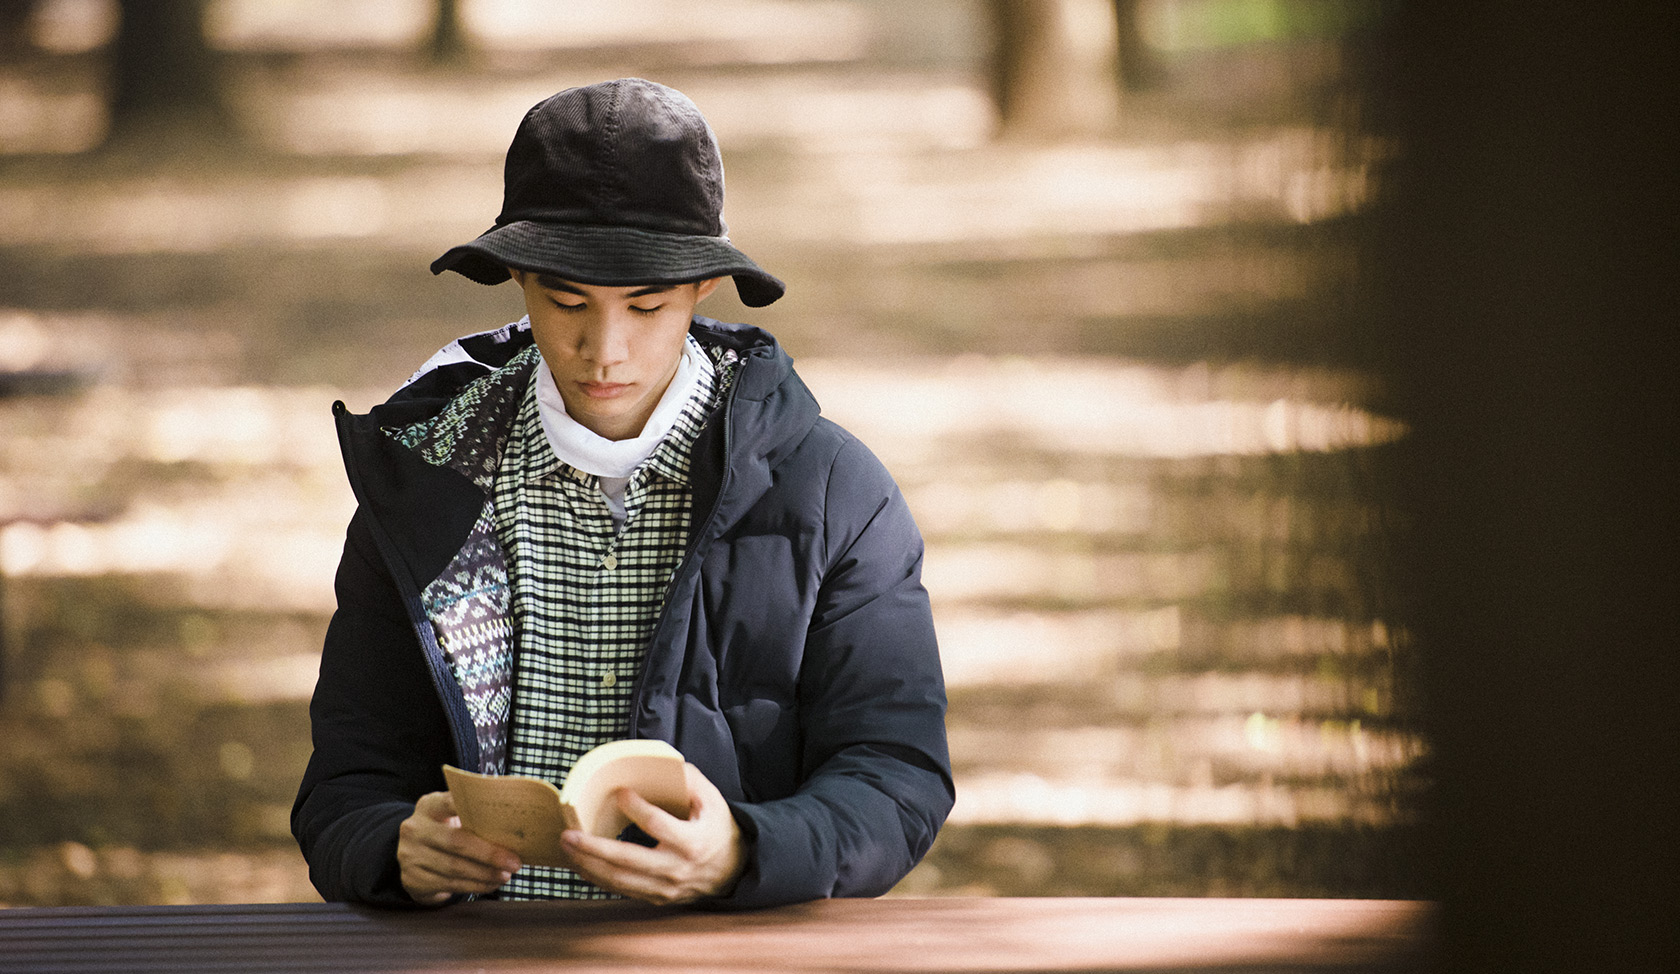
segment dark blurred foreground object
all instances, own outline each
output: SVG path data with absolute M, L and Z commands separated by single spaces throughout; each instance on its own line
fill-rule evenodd
M 1434 850 L 1448 971 L 1680 971 L 1676 836 L 1680 805 L 1673 751 L 1680 738 L 1680 537 L 1680 425 L 1677 421 L 1680 327 L 1676 146 L 1680 140 L 1680 17 L 1674 4 L 1586 4 L 1554 0 L 1469 4 L 1454 1 L 1409 3 L 1400 10 L 1393 77 L 1376 91 L 1402 146 L 1371 265 L 1384 280 L 1377 300 L 1412 436 L 1405 480 L 1415 535 L 1411 563 L 1435 757 Z
M 1401 901 L 1159 899 L 950 899 L 830 900 L 766 910 L 726 914 L 654 907 L 628 902 L 476 902 L 437 911 L 380 912 L 331 903 L 245 906 L 52 908 L 0 910 L 0 971 L 436 971 L 654 970 L 671 974 L 719 970 L 876 972 L 1201 970 L 1223 972 L 1409 972 L 1419 970 L 1428 938 L 1429 905 Z

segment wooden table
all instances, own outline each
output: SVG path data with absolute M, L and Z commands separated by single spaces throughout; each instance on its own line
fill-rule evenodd
M 423 972 L 643 971 L 700 974 L 919 972 L 1138 971 L 1215 972 L 1413 972 L 1428 969 L 1432 910 L 1422 902 L 1337 900 L 957 898 L 827 901 L 763 911 L 729 914 L 662 909 L 629 903 L 471 903 L 428 912 L 387 912 L 329 904 L 278 904 L 241 906 L 24 908 L 0 911 L 0 971 L 51 974 L 70 972 L 338 971 Z

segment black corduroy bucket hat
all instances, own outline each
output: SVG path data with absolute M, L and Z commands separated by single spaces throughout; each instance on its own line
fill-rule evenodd
M 508 151 L 504 172 L 504 203 L 493 227 L 471 242 L 452 248 L 430 265 L 434 275 L 450 269 L 482 284 L 496 284 L 509 279 L 508 267 L 549 274 L 584 285 L 621 286 L 686 283 L 722 276 L 733 276 L 742 303 L 755 308 L 780 299 L 786 286 L 733 246 L 722 217 L 724 186 L 721 155 L 711 129 L 693 102 L 679 91 L 633 77 L 565 90 L 537 104 L 524 116 Z

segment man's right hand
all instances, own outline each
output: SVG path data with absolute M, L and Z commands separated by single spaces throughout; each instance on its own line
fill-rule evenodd
M 447 791 L 423 795 L 416 804 L 414 814 L 400 824 L 397 856 L 403 887 L 417 903 L 437 905 L 460 893 L 489 893 L 501 887 L 522 865 L 515 853 L 478 837 L 462 828 L 452 797 Z

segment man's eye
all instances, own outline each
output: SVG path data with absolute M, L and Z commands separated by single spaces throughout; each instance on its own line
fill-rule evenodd
M 654 315 L 660 310 L 662 306 L 657 306 L 650 308 L 631 306 L 631 310 L 636 313 L 641 315 L 648 316 Z
M 586 305 L 582 303 L 565 303 L 557 300 L 552 302 L 557 309 L 570 312 L 582 310 Z

